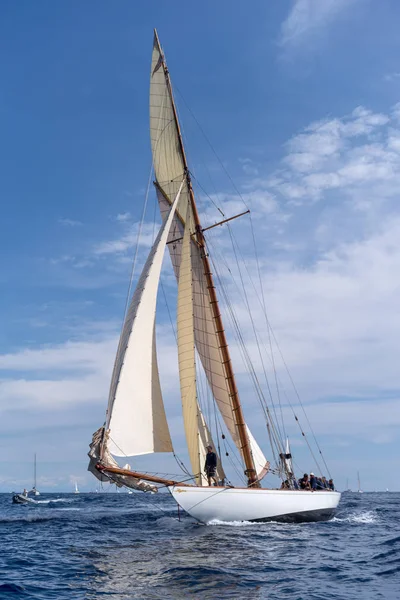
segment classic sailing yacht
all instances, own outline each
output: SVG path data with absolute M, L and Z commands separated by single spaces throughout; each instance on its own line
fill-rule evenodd
M 207 523 L 215 519 L 223 521 L 313 520 L 330 518 L 339 502 L 340 494 L 329 490 L 316 492 L 296 489 L 288 443 L 277 444 L 281 461 L 277 467 L 283 479 L 289 480 L 291 489 L 264 489 L 260 482 L 270 469 L 270 465 L 246 423 L 239 395 L 209 258 L 209 252 L 197 208 L 165 58 L 155 31 L 151 69 L 150 98 L 150 128 L 156 193 L 163 222 L 143 268 L 126 315 L 117 351 L 111 382 L 105 424 L 94 433 L 89 454 L 90 458 L 89 469 L 99 479 L 147 492 L 157 492 L 157 485 L 167 486 L 174 499 L 184 510 L 200 522 Z M 178 480 L 135 471 L 127 464 L 122 468 L 114 457 L 126 458 L 150 453 L 174 452 L 164 407 L 158 371 L 155 329 L 157 295 L 164 252 L 167 245 L 178 284 L 177 317 L 177 339 L 181 400 L 186 438 L 191 467 L 191 477 Z M 209 487 L 203 469 L 207 445 L 216 448 L 200 405 L 196 381 L 196 358 L 201 364 L 218 411 L 228 434 L 238 450 L 247 487 L 225 485 L 226 478 L 220 459 L 216 473 L 219 487 Z M 267 431 L 274 433 L 272 421 Z

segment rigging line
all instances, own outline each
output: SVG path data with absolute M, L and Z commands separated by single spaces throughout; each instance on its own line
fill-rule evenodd
M 138 252 L 141 233 L 146 213 L 149 194 L 150 188 L 153 172 L 153 159 L 152 161 L 148 180 L 141 220 L 139 226 L 136 245 L 134 255 L 131 271 L 129 285 L 125 303 L 124 316 L 121 331 L 122 332 L 128 309 L 129 303 L 132 287 L 137 258 Z M 158 130 L 159 135 L 161 125 L 159 121 Z M 164 102 L 164 98 L 162 103 L 161 108 L 162 109 Z
M 320 469 L 320 466 L 312 450 L 305 433 L 302 429 L 301 425 L 296 415 L 293 407 L 285 392 L 285 396 L 294 415 L 300 429 L 301 433 L 305 440 L 312 456 L 316 462 L 318 469 Z M 303 407 L 302 408 L 310 428 L 313 434 L 314 440 L 327 470 L 329 475 L 329 469 L 325 461 L 321 451 L 319 447 L 310 423 Z M 267 326 L 273 334 L 273 331 L 267 316 L 265 309 L 265 303 L 262 305 L 259 298 L 258 298 L 265 317 L 267 322 Z M 251 276 L 248 270 L 246 263 L 243 258 L 243 260 L 250 280 L 257 297 L 258 297 L 257 291 Z M 283 356 L 276 339 L 274 335 L 275 344 L 276 343 L 281 355 L 283 362 L 285 363 Z M 281 402 L 280 399 L 280 394 L 279 398 L 281 410 L 281 417 L 283 418 Z M 290 376 L 287 365 L 285 365 L 287 372 Z M 295 387 L 293 380 L 292 382 L 293 387 Z M 301 406 L 301 401 L 299 398 L 300 404 Z M 271 426 L 273 423 L 271 420 Z
M 251 377 L 252 378 L 256 393 L 263 411 L 267 427 L 270 426 L 273 432 L 274 443 L 279 451 L 281 450 L 280 445 L 279 436 L 277 432 L 267 404 L 264 398 L 259 381 L 254 368 L 252 364 L 246 347 L 240 332 L 237 336 L 242 357 Z M 271 444 L 271 448 L 274 458 L 275 456 L 274 449 L 274 445 Z
M 266 381 L 273 406 L 275 412 L 275 406 L 272 397 L 272 392 L 271 392 L 267 376 L 264 360 L 262 354 L 258 336 L 257 333 L 246 290 L 242 273 L 236 251 L 235 244 L 235 239 L 233 235 L 232 228 L 228 225 L 228 229 L 231 241 L 234 254 L 236 261 L 239 274 L 242 285 L 244 298 L 246 303 L 253 330 L 264 375 Z M 283 447 L 283 438 L 280 429 L 279 421 L 275 413 L 275 417 L 277 419 L 277 423 L 278 432 L 280 436 L 282 445 Z M 285 432 L 282 413 L 282 408 L 280 404 L 281 413 L 282 429 Z M 239 247 L 238 249 L 239 253 L 240 251 Z
M 187 140 L 183 125 L 183 120 L 180 118 L 177 103 L 175 100 L 175 105 L 177 116 L 179 121 L 183 139 L 184 139 L 187 158 L 189 157 L 190 152 L 188 153 L 187 149 L 189 145 L 187 142 Z M 203 191 L 211 201 L 219 212 L 223 215 L 224 214 L 211 197 L 205 191 L 202 187 L 197 179 L 194 171 L 190 170 L 191 177 L 195 179 Z M 215 192 L 216 197 L 218 198 L 218 194 L 214 183 L 212 179 L 207 165 L 204 160 L 203 163 Z M 177 90 L 185 105 L 187 109 L 188 106 L 182 94 L 174 84 L 174 89 Z M 194 116 L 190 110 L 189 108 L 190 115 Z M 188 165 L 190 162 L 188 159 Z
M 331 477 L 330 471 L 316 437 L 313 429 L 309 420 L 303 404 L 296 386 L 290 372 L 284 359 L 281 351 L 274 334 L 272 327 L 271 329 L 272 335 L 280 353 L 281 357 L 288 375 L 304 415 L 313 437 L 315 443 L 318 449 L 319 453 L 326 468 L 329 476 Z
M 271 427 L 274 432 L 275 442 L 278 449 L 280 449 L 279 442 L 279 437 L 276 433 L 274 423 L 269 412 L 268 406 L 266 405 L 258 379 L 254 368 L 251 362 L 248 352 L 238 325 L 236 316 L 235 316 L 233 308 L 226 296 L 226 290 L 218 274 L 218 271 L 216 271 L 217 278 L 220 284 L 227 308 L 236 332 L 236 337 L 239 343 L 239 347 L 244 358 L 245 366 L 247 363 L 247 367 L 252 377 L 256 392 L 265 415 L 266 421 L 271 423 Z
M 312 427 L 298 391 L 291 374 L 288 366 L 286 362 L 281 349 L 269 320 L 266 312 L 264 312 L 264 316 L 266 320 L 267 326 L 270 330 L 284 366 L 292 386 L 294 390 L 307 423 L 309 427 L 313 437 L 314 442 L 316 446 L 329 475 L 330 475 L 329 467 L 326 462 Z M 284 389 L 284 394 L 297 421 L 300 428 L 301 428 L 300 422 L 296 416 L 293 406 L 290 401 Z M 301 431 L 302 434 L 305 438 L 305 433 Z M 262 310 L 263 308 L 262 304 L 261 306 Z
M 261 272 L 258 254 L 252 217 L 250 212 L 249 216 L 254 249 L 256 259 L 256 263 L 259 280 L 261 295 L 262 300 L 265 314 L 267 314 L 263 283 L 262 281 Z M 285 437 L 287 437 L 286 431 L 283 418 L 282 407 L 279 387 L 275 362 L 273 349 L 272 344 L 270 328 L 267 326 L 270 351 L 271 357 L 275 381 L 277 394 L 279 403 L 281 410 L 281 414 L 282 426 Z
M 239 342 L 239 346 L 245 366 L 246 366 L 251 377 L 262 408 L 265 414 L 266 420 L 270 422 L 274 432 L 275 442 L 279 451 L 281 451 L 279 439 L 279 436 L 276 432 L 274 422 L 271 416 L 261 388 L 261 386 L 251 360 L 238 323 L 238 319 L 236 315 L 225 286 L 222 280 L 216 265 L 212 258 L 211 260 L 220 286 L 221 288 L 225 305 L 231 320 L 237 341 Z M 239 294 L 241 294 L 239 287 Z
M 126 317 L 130 299 L 133 281 L 137 258 L 141 234 L 146 212 L 151 182 L 153 171 L 153 164 L 152 162 L 150 170 L 147 186 L 141 219 L 139 225 L 138 232 L 131 271 L 129 285 L 126 298 L 124 313 L 123 321 L 121 330 L 121 334 L 123 328 Z
M 270 430 L 270 426 L 268 422 L 267 423 L 267 430 L 270 441 L 270 445 L 272 450 L 273 458 L 275 464 L 279 464 L 278 463 L 275 453 L 275 449 L 274 447 L 272 434 Z M 271 468 L 270 470 L 272 470 Z
M 191 477 L 192 479 L 192 476 L 184 464 L 175 453 L 173 450 L 173 455 L 178 465 L 184 473 Z M 109 438 L 115 445 L 126 459 L 130 458 L 132 458 L 125 454 L 125 453 L 110 435 Z
M 306 420 L 311 432 L 315 443 L 317 447 L 329 475 L 330 474 L 329 469 L 327 465 L 323 455 L 308 417 L 293 379 L 277 340 L 273 329 L 268 317 L 267 313 L 265 309 L 265 301 L 263 305 L 259 298 L 253 281 L 248 271 L 249 278 L 256 293 L 256 295 L 260 303 L 267 325 L 268 329 L 272 335 L 275 343 L 277 347 L 286 371 L 288 375 L 294 390 L 298 399 Z M 291 408 L 295 416 L 296 416 L 292 405 L 285 392 L 285 396 L 288 401 Z M 297 418 L 298 425 L 301 429 L 301 426 Z M 301 430 L 302 435 L 305 437 L 305 433 Z M 310 448 L 310 450 L 315 460 L 315 458 Z M 307 445 L 309 445 L 307 440 Z
M 213 493 L 211 496 L 207 497 L 193 505 L 189 508 L 187 512 L 189 512 L 194 508 L 198 506 L 202 503 L 212 498 L 216 495 L 228 490 L 229 489 L 235 489 L 230 487 L 229 488 L 225 488 L 225 487 L 221 489 L 217 489 L 217 490 L 214 495 Z
M 203 355 L 205 359 L 204 369 L 207 377 L 207 372 L 210 374 L 211 382 L 209 386 L 207 384 L 207 389 L 209 393 L 207 397 L 207 402 L 209 423 L 211 436 L 213 427 L 212 414 L 214 410 L 214 415 L 217 415 L 216 401 L 214 395 L 210 389 L 214 383 L 212 363 L 211 356 L 209 355 Z M 208 296 L 208 291 L 205 287 L 205 282 L 203 277 L 199 278 L 200 294 L 200 303 L 195 304 L 195 293 L 193 297 L 193 309 L 196 310 L 196 307 L 200 308 L 201 318 L 205 322 L 206 310 L 206 293 Z M 195 327 L 195 320 L 194 323 L 194 329 L 202 334 L 202 342 L 209 348 L 208 336 L 204 336 L 204 333 L 200 329 Z M 196 267 L 195 271 L 198 272 L 201 267 L 201 261 L 197 253 L 194 258 L 196 262 Z M 215 434 L 218 440 L 218 430 L 215 426 Z
M 246 479 L 243 475 L 243 472 L 241 462 L 236 453 L 236 448 L 231 446 L 228 439 L 226 435 L 222 433 L 224 435 L 223 440 L 225 455 L 229 460 L 240 481 L 246 483 Z M 222 428 L 219 415 L 218 420 L 221 432 L 222 432 Z M 228 445 L 229 452 L 227 452 L 227 447 Z
M 177 456 L 175 452 L 173 452 L 173 455 L 178 465 L 184 473 L 190 477 L 192 480 L 194 477 L 189 471 L 186 467 L 182 460 Z
M 201 411 L 205 417 L 206 423 L 211 423 L 211 416 L 208 393 L 204 391 L 204 380 L 200 369 L 199 360 L 195 359 L 196 375 L 196 385 L 199 403 Z M 198 354 L 196 350 L 196 359 Z
M 214 206 L 220 213 L 224 218 L 225 216 L 225 214 L 218 206 L 212 198 L 203 187 L 195 176 L 195 175 L 191 173 L 192 179 L 194 179 L 196 183 L 202 191 L 204 193 Z
M 163 282 L 161 278 L 160 279 L 160 284 L 163 295 L 164 300 L 167 310 L 171 326 L 175 340 L 176 344 L 177 342 L 177 336 L 169 306 Z
M 275 377 L 275 381 L 277 390 L 277 394 L 280 412 L 281 422 L 283 434 L 287 438 L 283 416 L 283 412 L 279 387 L 277 380 L 277 376 L 271 340 L 270 341 L 270 346 L 271 360 Z M 234 243 L 235 242 L 246 270 L 247 274 L 255 292 L 256 296 L 258 296 L 257 290 L 251 276 L 249 269 L 234 235 L 228 224 L 228 227 L 233 238 L 232 243 L 233 248 L 235 253 L 235 257 L 237 261 Z M 250 307 L 248 306 L 250 317 L 253 323 Z M 280 430 L 279 422 L 275 414 L 277 420 L 278 430 Z M 255 333 L 256 339 L 258 345 L 258 340 L 256 332 Z M 282 434 L 280 434 L 282 439 L 282 446 L 283 442 Z M 239 271 L 240 271 L 239 264 L 237 260 Z M 264 367 L 264 362 L 262 361 L 263 369 Z M 265 307 L 265 301 L 263 296 L 264 305 Z M 268 329 L 269 337 L 270 340 L 270 334 Z M 274 414 L 275 412 L 275 404 L 274 406 Z M 254 329 L 254 323 L 253 326 Z M 264 371 L 265 374 L 265 368 Z M 271 398 L 272 401 L 272 395 Z
M 219 253 L 216 246 L 212 243 L 213 248 L 214 248 L 213 252 L 219 256 L 221 260 L 225 267 L 232 277 L 232 281 L 236 288 L 240 297 L 243 298 L 241 289 L 237 283 L 228 264 L 223 255 Z M 271 403 L 278 428 L 279 428 L 279 421 L 276 412 L 275 404 L 269 383 L 268 376 L 266 371 L 264 368 L 264 375 Z M 226 295 L 228 298 L 228 294 L 226 291 Z M 266 352 L 267 356 L 269 354 Z
M 249 208 L 244 199 L 242 195 L 238 189 L 229 173 L 223 163 L 201 125 L 185 100 L 183 95 L 177 86 L 174 86 L 177 91 L 181 97 L 186 107 L 198 126 L 201 132 L 221 166 L 231 183 L 234 189 L 243 203 L 247 209 Z

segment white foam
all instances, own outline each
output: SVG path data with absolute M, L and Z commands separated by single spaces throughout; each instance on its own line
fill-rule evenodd
M 35 500 L 35 503 L 40 504 L 59 503 L 57 502 L 67 503 L 71 503 L 75 501 L 75 499 L 65 498 L 54 498 L 56 499 L 37 500 Z
M 213 519 L 207 523 L 207 525 L 212 526 L 225 526 L 236 527 L 260 525 L 261 524 L 256 522 L 242 521 L 222 521 L 218 519 Z
M 363 512 L 350 515 L 348 517 L 342 518 L 334 517 L 331 521 L 338 522 L 356 523 L 363 524 L 371 524 L 377 522 L 377 518 L 375 514 L 371 511 L 363 511 Z

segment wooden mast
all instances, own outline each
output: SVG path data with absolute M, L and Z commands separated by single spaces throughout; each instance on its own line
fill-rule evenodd
M 233 407 L 233 413 L 237 428 L 246 469 L 245 473 L 248 478 L 248 484 L 252 487 L 260 487 L 249 442 L 247 431 L 231 361 L 228 344 L 224 329 L 215 286 L 206 250 L 205 241 L 196 204 L 185 152 L 169 74 L 156 29 L 154 31 L 155 39 L 160 53 L 168 90 L 170 97 L 179 140 L 180 149 L 184 165 L 186 177 L 196 229 L 196 240 L 202 251 L 201 254 L 210 300 L 211 309 L 216 326 L 216 331 L 222 355 L 226 378 Z

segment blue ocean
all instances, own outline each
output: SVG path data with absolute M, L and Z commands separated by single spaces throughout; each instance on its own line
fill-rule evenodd
M 0 599 L 59 600 L 129 599 L 234 598 L 307 600 L 311 599 L 354 600 L 400 599 L 400 493 L 344 493 L 336 518 L 329 522 L 305 524 L 243 523 L 200 525 L 185 515 L 178 515 L 176 504 L 168 494 L 93 493 L 75 495 L 63 494 L 41 495 L 39 503 L 33 506 L 11 505 L 11 495 L 0 494 Z

